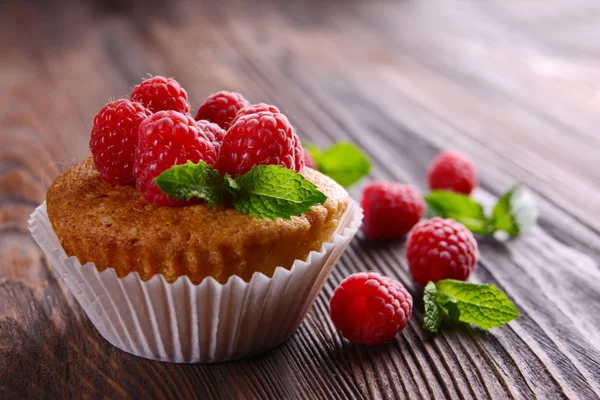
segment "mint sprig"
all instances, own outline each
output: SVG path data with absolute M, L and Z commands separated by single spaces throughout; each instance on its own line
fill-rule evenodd
M 518 310 L 503 292 L 493 285 L 471 283 L 449 279 L 436 282 L 431 282 L 426 286 L 424 291 L 425 313 L 423 319 L 423 327 L 427 332 L 438 333 L 441 325 L 441 314 L 445 315 L 453 322 L 476 325 L 483 329 L 488 329 L 500 327 L 520 317 Z
M 348 187 L 356 183 L 370 172 L 371 164 L 367 157 L 357 146 L 352 143 L 344 141 L 340 141 L 323 151 L 316 146 L 309 144 L 304 145 L 305 149 L 310 153 L 317 165 L 318 170 L 333 179 L 339 184 L 345 187 Z
M 193 198 L 200 198 L 207 201 L 210 208 L 221 202 L 225 191 L 225 187 L 223 179 L 215 168 L 201 160 L 197 165 L 189 161 L 185 164 L 181 165 L 176 165 L 165 171 L 155 178 L 155 182 L 159 189 L 170 198 L 178 200 L 189 200 Z
M 324 194 L 317 190 L 316 186 L 301 175 L 279 166 L 269 165 L 254 166 L 248 173 L 237 177 L 233 180 L 229 178 L 233 206 L 239 211 L 255 217 L 274 219 L 278 218 L 289 219 L 293 216 L 298 215 L 310 210 L 313 205 L 324 203 L 327 198 Z
M 246 174 L 238 175 L 235 179 L 228 175 L 222 177 L 214 167 L 202 161 L 197 164 L 188 161 L 186 164 L 173 166 L 155 178 L 155 182 L 161 191 L 171 198 L 179 200 L 188 200 L 192 198 L 205 199 L 210 207 L 222 202 L 226 197 L 237 210 L 252 216 L 264 219 L 290 219 L 310 210 L 312 206 L 324 203 L 327 198 L 313 183 L 307 180 L 301 175 L 280 166 L 270 165 L 263 165 L 255 166 Z
M 429 282 L 424 289 L 424 308 L 425 312 L 423 318 L 423 327 L 426 331 L 437 334 L 439 332 L 441 324 L 441 313 L 439 307 L 436 302 L 437 291 L 435 283 Z
M 492 213 L 491 223 L 496 229 L 505 231 L 512 237 L 516 236 L 521 232 L 525 231 L 535 224 L 539 214 L 537 209 L 535 200 L 529 191 L 522 184 L 517 184 L 502 196 L 494 207 Z
M 464 225 L 474 233 L 481 234 L 487 234 L 495 230 L 490 221 L 485 214 L 482 206 L 474 199 L 465 195 L 445 190 L 436 190 L 425 196 L 425 200 L 428 205 L 428 214 L 430 217 L 439 216 L 446 218 L 452 218 Z
M 534 225 L 538 217 L 538 213 L 535 200 L 527 188 L 520 184 L 516 184 L 508 191 L 502 195 L 494 207 L 491 216 L 486 216 L 482 205 L 472 198 L 463 194 L 442 190 L 433 191 L 424 197 L 428 207 L 428 215 L 454 219 L 464 225 L 475 234 L 490 235 L 497 231 L 503 231 L 514 237 L 527 230 Z

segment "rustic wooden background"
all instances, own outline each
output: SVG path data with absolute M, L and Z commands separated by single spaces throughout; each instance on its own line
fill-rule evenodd
M 598 398 L 600 389 L 600 2 L 593 0 L 498 0 L 306 1 L 272 2 L 240 1 L 131 3 L 98 1 L 12 2 L 0 4 L 0 398 L 377 398 Z M 220 89 L 238 90 L 251 100 L 275 103 L 289 115 L 301 136 L 323 146 L 339 139 L 349 139 L 363 147 L 375 163 L 371 178 L 411 182 L 424 191 L 427 165 L 440 149 L 457 148 L 469 154 L 478 165 L 482 184 L 475 196 L 487 204 L 518 179 L 531 188 L 539 202 L 541 217 L 538 227 L 514 241 L 480 240 L 482 259 L 472 281 L 495 283 L 515 301 L 523 318 L 492 332 L 447 332 L 433 338 L 421 331 L 422 303 L 418 301 L 407 329 L 389 344 L 371 347 L 348 344 L 334 329 L 328 317 L 328 301 L 336 284 L 351 272 L 373 269 L 397 278 L 418 298 L 418 292 L 408 277 L 403 242 L 370 242 L 360 233 L 333 274 L 297 334 L 279 348 L 253 359 L 210 366 L 161 364 L 130 356 L 110 346 L 96 331 L 28 234 L 26 218 L 44 198 L 47 187 L 64 168 L 89 155 L 87 144 L 93 118 L 109 97 L 123 96 L 148 73 L 175 76 L 188 91 L 194 108 L 209 94 Z M 350 194 L 360 197 L 360 184 Z

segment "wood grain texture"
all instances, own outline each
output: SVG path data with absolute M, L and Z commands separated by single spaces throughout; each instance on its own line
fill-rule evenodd
M 12 2 L 0 4 L 0 398 L 499 398 L 599 398 L 600 392 L 600 136 L 600 3 L 593 0 L 522 0 L 518 2 L 461 0 L 455 2 L 413 1 L 247 2 L 241 1 L 201 2 Z M 408 276 L 403 242 L 371 242 L 360 233 L 335 270 L 296 335 L 275 350 L 247 360 L 207 366 L 164 364 L 137 358 L 111 347 L 96 331 L 28 234 L 26 221 L 30 212 L 44 199 L 47 186 L 63 169 L 88 155 L 87 143 L 94 115 L 109 97 L 124 95 L 148 73 L 175 76 L 188 91 L 194 108 L 209 94 L 222 88 L 243 92 L 251 101 L 275 103 L 291 118 L 301 136 L 322 146 L 343 138 L 363 146 L 375 163 L 371 178 L 411 182 L 425 192 L 426 166 L 440 149 L 455 147 L 469 154 L 479 166 L 482 186 L 474 195 L 488 205 L 517 179 L 525 183 L 536 194 L 541 210 L 541 221 L 530 233 L 512 241 L 480 240 L 482 259 L 472 281 L 496 284 L 514 300 L 523 317 L 503 328 L 485 332 L 448 331 L 434 338 L 423 332 L 420 295 Z M 350 273 L 372 269 L 399 279 L 415 297 L 416 309 L 406 330 L 390 343 L 371 347 L 348 344 L 335 330 L 328 317 L 328 301 L 336 284 Z M 360 198 L 360 185 L 350 190 L 354 198 Z

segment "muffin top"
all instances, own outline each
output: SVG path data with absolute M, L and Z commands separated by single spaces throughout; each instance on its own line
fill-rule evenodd
M 347 192 L 330 178 L 310 168 L 304 168 L 300 173 L 327 196 L 326 203 L 312 207 L 311 211 L 287 220 L 282 219 L 272 220 L 255 218 L 224 205 L 219 205 L 209 208 L 204 202 L 182 207 L 162 207 L 147 203 L 134 186 L 117 186 L 102 180 L 91 157 L 75 165 L 55 180 L 47 193 L 47 208 L 49 219 L 67 254 L 76 256 L 82 264 L 92 261 L 100 271 L 112 266 L 120 277 L 136 270 L 144 280 L 162 272 L 170 282 L 182 275 L 188 275 L 194 283 L 209 275 L 223 283 L 230 275 L 238 275 L 247 281 L 256 270 L 270 276 L 277 266 L 289 268 L 295 259 L 304 259 L 311 250 L 318 250 L 324 241 L 330 240 L 341 217 L 348 207 L 349 197 Z

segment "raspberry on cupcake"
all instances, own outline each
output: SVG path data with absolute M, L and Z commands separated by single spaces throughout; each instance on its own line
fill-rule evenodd
M 175 165 L 182 164 L 188 161 L 197 162 L 202 160 L 212 165 L 216 162 L 217 154 L 214 144 L 198 127 L 192 117 L 174 111 L 161 111 L 140 123 L 136 154 L 136 159 L 133 173 L 136 180 L 136 187 L 147 201 L 156 205 L 165 206 L 182 205 L 183 203 L 169 198 L 157 188 L 154 179 L 165 170 Z
M 219 149 L 226 133 L 226 131 L 217 124 L 211 122 L 207 120 L 197 120 L 196 123 L 199 128 L 209 137 Z
M 238 111 L 235 118 L 231 121 L 230 125 L 233 125 L 238 118 L 246 115 L 259 113 L 260 112 L 270 112 L 276 114 L 280 114 L 280 110 L 275 106 L 264 103 L 257 103 L 259 104 L 254 104 L 243 108 Z
M 166 78 L 162 76 L 156 76 L 145 80 L 140 84 L 134 87 L 131 92 L 131 100 L 141 104 L 153 112 L 169 110 L 177 111 L 187 115 L 190 111 L 187 93 L 174 78 Z
M 217 124 L 222 128 L 226 130 L 229 128 L 231 122 L 240 110 L 250 105 L 250 104 L 240 93 L 225 91 L 220 91 L 206 98 L 199 108 L 195 118 L 197 120 L 207 120 Z
M 297 172 L 301 171 L 304 165 L 304 152 L 294 128 L 283 114 L 264 111 L 258 113 L 241 116 L 229 129 L 222 144 L 217 167 L 222 174 L 228 173 L 232 176 L 247 173 L 254 165 L 278 165 Z
M 95 117 L 89 146 L 94 158 L 94 164 L 100 173 L 103 180 L 118 185 L 130 185 L 135 183 L 133 171 L 138 134 L 138 128 L 141 122 L 150 116 L 151 112 L 140 104 L 125 99 L 121 99 L 105 105 Z

